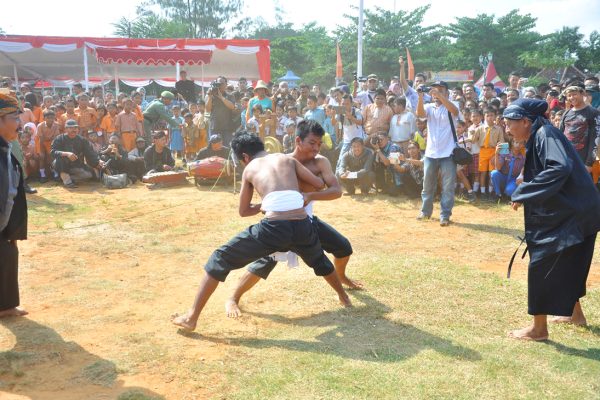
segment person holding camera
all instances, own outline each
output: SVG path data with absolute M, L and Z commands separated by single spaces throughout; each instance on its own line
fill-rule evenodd
M 429 93 L 435 101 L 424 106 L 423 93 L 423 86 L 418 87 L 417 117 L 427 119 L 428 129 L 428 136 L 424 160 L 424 179 L 422 197 L 422 209 L 417 219 L 421 220 L 430 219 L 433 211 L 433 203 L 437 187 L 438 174 L 441 178 L 442 183 L 440 225 L 444 227 L 449 225 L 454 203 L 454 193 L 456 185 L 456 165 L 451 156 L 455 147 L 453 131 L 458 121 L 459 111 L 457 104 L 449 100 L 447 82 L 439 81 L 432 84 Z
M 371 137 L 370 142 L 375 150 L 375 161 L 374 165 L 375 175 L 375 181 L 377 190 L 390 195 L 395 196 L 401 193 L 402 179 L 400 172 L 393 167 L 405 159 L 399 146 L 390 141 L 388 134 L 382 131 Z
M 215 81 L 211 83 L 211 87 L 207 93 L 206 104 L 205 108 L 207 113 L 210 113 L 209 130 L 209 135 L 220 134 L 227 145 L 231 141 L 236 127 L 233 126 L 233 120 L 236 110 L 234 98 L 226 92 L 227 86 L 227 79 L 221 76 Z
M 105 173 L 109 175 L 116 175 L 126 173 L 128 172 L 128 154 L 126 149 L 121 146 L 119 136 L 112 134 L 109 139 L 109 143 L 100 153 L 100 159 L 104 161 L 106 170 Z

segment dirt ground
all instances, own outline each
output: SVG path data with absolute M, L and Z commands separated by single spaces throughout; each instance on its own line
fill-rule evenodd
M 7 321 L 0 324 L 0 374 L 0 399 L 113 399 L 138 390 L 149 396 L 163 396 L 168 399 L 200 399 L 218 396 L 214 391 L 226 377 L 214 372 L 230 356 L 228 342 L 217 338 L 223 331 L 231 335 L 251 335 L 271 323 L 267 320 L 230 320 L 224 316 L 223 303 L 241 274 L 238 270 L 218 289 L 202 317 L 199 333 L 183 334 L 168 323 L 172 312 L 184 312 L 192 302 L 203 264 L 214 248 L 259 218 L 242 219 L 237 214 L 238 197 L 226 188 L 197 188 L 192 185 L 151 191 L 139 185 L 115 192 L 92 186 L 85 186 L 70 192 L 52 184 L 41 187 L 39 195 L 30 197 L 30 238 L 20 244 L 21 303 L 32 314 L 20 321 Z M 349 238 L 355 251 L 348 268 L 349 275 L 363 281 L 369 281 L 369 257 L 374 257 L 379 249 L 397 248 L 398 254 L 447 260 L 502 276 L 522 232 L 522 214 L 514 212 L 507 206 L 475 206 L 460 202 L 456 205 L 450 228 L 440 228 L 437 220 L 422 222 L 415 221 L 420 202 L 372 195 L 368 197 L 354 196 L 317 204 L 314 212 Z M 292 299 L 286 288 L 305 280 L 307 285 L 320 285 L 303 265 L 299 270 L 278 269 L 269 283 L 259 284 L 247 300 L 290 316 L 301 310 L 289 306 Z M 512 279 L 526 279 L 527 257 L 515 263 Z M 591 271 L 588 286 L 600 286 L 600 270 L 597 257 Z M 335 307 L 335 297 L 329 296 L 323 307 Z M 436 203 L 434 217 L 440 208 Z M 222 392 L 217 398 L 228 398 Z

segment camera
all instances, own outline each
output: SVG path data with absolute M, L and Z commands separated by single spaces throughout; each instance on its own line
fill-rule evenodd
M 363 76 L 359 77 L 357 75 L 357 71 L 354 71 L 353 74 L 353 78 L 355 81 L 362 82 L 366 82 L 367 80 L 367 78 Z
M 431 88 L 432 87 L 426 86 L 421 86 L 417 88 L 417 92 L 427 93 L 430 92 Z
M 210 83 L 209 95 L 210 94 L 214 94 L 218 93 L 220 85 L 219 81 L 217 80 L 215 80 Z

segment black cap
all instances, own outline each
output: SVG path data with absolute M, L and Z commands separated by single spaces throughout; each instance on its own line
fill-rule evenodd
M 447 89 L 448 91 L 448 84 L 444 81 L 437 81 L 429 85 L 432 87 L 437 87 L 435 86 L 442 87 L 443 87 Z

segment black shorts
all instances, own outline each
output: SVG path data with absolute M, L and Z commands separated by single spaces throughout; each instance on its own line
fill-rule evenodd
M 326 252 L 330 253 L 337 258 L 343 258 L 351 255 L 353 251 L 349 240 L 328 224 L 314 216 L 312 218 L 312 223 L 316 230 L 321 244 L 322 249 Z M 253 262 L 248 268 L 249 271 L 263 279 L 266 279 L 275 267 L 277 263 L 272 257 L 268 256 Z
M 302 220 L 292 220 L 272 221 L 265 219 L 241 232 L 227 243 L 213 252 L 205 266 L 206 272 L 213 278 L 223 282 L 231 270 L 238 269 L 252 262 L 276 252 L 292 251 L 298 254 L 306 264 L 310 266 L 318 276 L 325 276 L 334 272 L 333 264 L 325 255 L 318 238 L 316 230 L 308 217 Z

